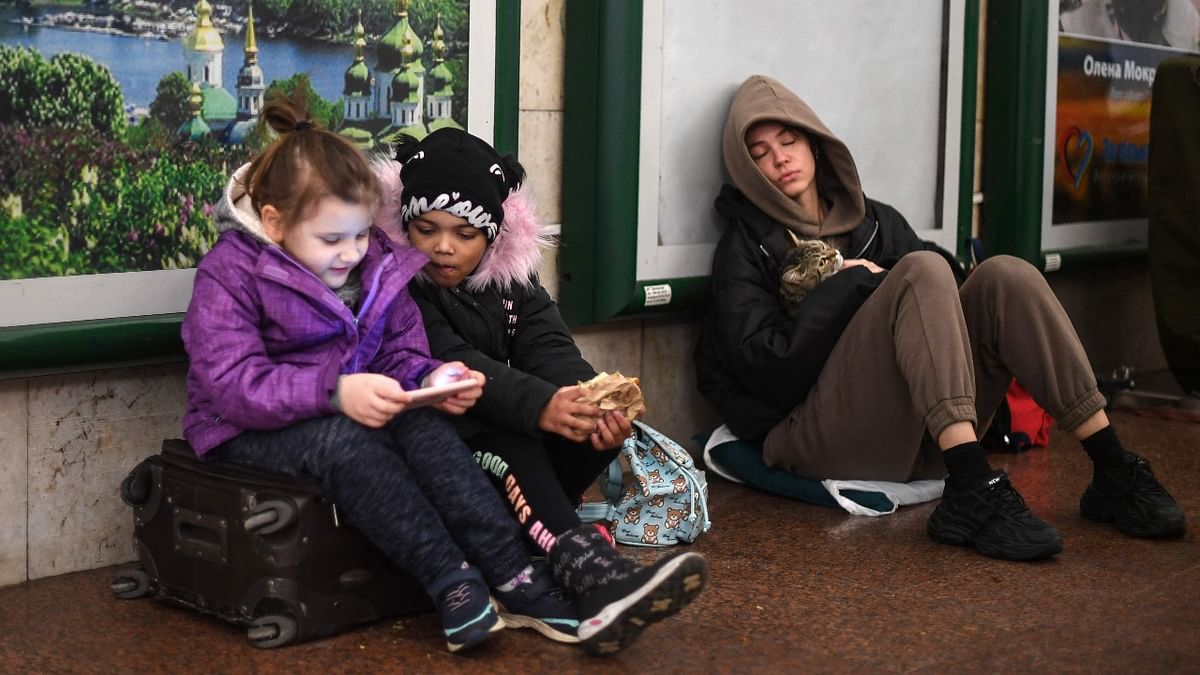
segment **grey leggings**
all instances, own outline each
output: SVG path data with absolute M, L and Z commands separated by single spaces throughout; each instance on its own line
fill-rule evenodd
M 1070 320 L 1036 268 L 1016 258 L 1001 255 L 981 263 L 959 290 L 947 263 L 934 252 L 916 252 L 904 256 L 856 313 L 830 355 L 808 397 L 768 433 L 763 446 L 764 461 L 805 477 L 902 481 L 946 475 L 939 449 L 931 441 L 952 423 L 967 421 L 985 429 L 1014 376 L 1066 431 L 1072 430 L 1105 406 L 1092 370 Z
M 310 419 L 280 430 L 244 432 L 214 449 L 208 456 L 288 475 L 311 475 L 320 480 L 322 491 L 370 541 L 429 590 L 435 579 L 460 567 L 465 560 L 478 567 L 491 586 L 501 585 L 516 576 L 529 564 L 519 527 L 449 422 L 432 409 L 418 409 L 400 413 L 381 429 L 370 429 L 342 415 Z

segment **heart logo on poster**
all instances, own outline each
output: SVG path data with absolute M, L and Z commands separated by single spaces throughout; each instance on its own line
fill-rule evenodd
M 1062 158 L 1065 170 L 1077 191 L 1093 155 L 1093 143 L 1091 134 L 1073 125 L 1064 137 L 1061 149 Z

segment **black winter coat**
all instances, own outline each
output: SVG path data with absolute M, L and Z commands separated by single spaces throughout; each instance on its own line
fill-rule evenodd
M 742 439 L 760 440 L 804 400 L 849 321 L 887 273 L 873 273 L 861 265 L 845 269 L 816 286 L 797 306 L 788 308 L 779 291 L 782 263 L 792 244 L 785 228 L 758 209 L 737 189 L 726 184 L 715 203 L 718 211 L 729 224 L 715 251 L 711 282 L 711 302 L 695 355 L 699 390 L 718 410 L 727 426 Z M 902 256 L 915 250 L 938 250 L 961 276 L 961 269 L 949 254 L 930 243 L 922 242 L 897 209 L 866 198 L 866 217 L 850 234 L 844 257 L 866 259 L 888 269 Z
M 542 410 L 558 388 L 592 378 L 596 373 L 582 356 L 562 319 L 556 303 L 535 279 L 533 286 L 513 284 L 510 291 L 501 291 L 494 284 L 474 294 L 463 286 L 447 289 L 425 282 L 410 283 L 410 291 L 423 314 L 432 356 L 445 361 L 461 360 L 471 368 L 483 372 L 487 378 L 482 397 L 466 415 L 451 418 L 464 439 L 490 430 L 503 429 L 539 436 L 538 419 Z

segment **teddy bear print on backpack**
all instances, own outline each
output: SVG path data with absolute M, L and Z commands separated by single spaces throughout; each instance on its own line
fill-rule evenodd
M 601 487 L 607 501 L 603 504 L 595 503 L 582 505 L 579 516 L 586 521 L 604 521 L 618 542 L 645 546 L 666 546 L 682 542 L 691 542 L 710 527 L 707 509 L 707 483 L 703 471 L 698 470 L 687 451 L 670 439 L 642 422 L 634 421 L 635 433 L 626 441 L 621 453 L 621 460 L 613 462 Z M 627 461 L 633 480 L 626 483 L 621 466 Z

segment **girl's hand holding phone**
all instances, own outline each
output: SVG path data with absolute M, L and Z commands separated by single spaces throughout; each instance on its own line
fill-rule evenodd
M 425 379 L 425 384 L 430 387 L 442 387 L 471 381 L 475 386 L 459 390 L 446 397 L 438 399 L 430 405 L 436 409 L 450 415 L 461 415 L 474 405 L 482 393 L 482 388 L 486 381 L 486 377 L 479 371 L 471 370 L 463 363 L 459 361 L 445 363 L 434 370 Z

